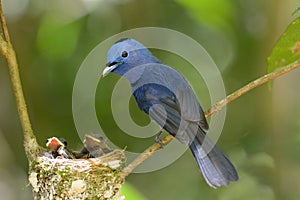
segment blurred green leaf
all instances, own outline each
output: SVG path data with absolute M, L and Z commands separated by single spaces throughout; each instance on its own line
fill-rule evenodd
M 255 165 L 261 167 L 266 167 L 273 168 L 275 167 L 274 160 L 270 155 L 264 152 L 259 152 L 261 153 L 254 154 L 252 157 L 248 158 L 252 165 L 255 166 Z
M 262 200 L 260 199 L 269 200 L 274 200 L 275 196 L 274 192 L 271 187 L 268 186 L 260 183 L 259 180 L 252 176 L 240 170 L 239 173 L 240 178 L 238 182 L 236 183 L 231 184 L 228 188 L 228 189 L 221 191 L 221 194 L 219 200 L 241 200 L 239 199 L 248 200 Z
M 210 26 L 221 27 L 227 26 L 230 22 L 233 17 L 234 10 L 233 9 L 232 1 L 224 0 L 175 0 L 187 9 L 200 23 L 205 24 Z
M 272 51 L 270 56 L 268 58 L 268 73 L 269 73 L 280 67 L 285 66 L 294 62 L 300 58 L 300 18 L 297 18 L 288 26 L 286 30 L 281 36 Z
M 79 20 L 71 22 L 67 22 L 61 18 L 57 16 L 46 16 L 42 21 L 39 30 L 37 40 L 37 45 L 39 50 L 44 56 L 49 58 L 53 60 L 57 60 L 66 59 L 74 50 L 76 46 L 78 39 L 80 29 L 82 22 Z
M 300 13 L 300 7 L 299 7 L 293 12 L 293 16 L 294 15 L 298 13 Z
M 142 194 L 131 185 L 127 183 L 125 183 L 122 187 L 120 191 L 120 195 L 122 196 L 123 194 L 125 197 L 125 199 L 132 200 L 147 200 Z

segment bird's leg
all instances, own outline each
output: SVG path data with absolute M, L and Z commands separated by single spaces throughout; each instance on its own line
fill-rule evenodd
M 160 137 L 163 132 L 163 129 L 161 129 L 156 136 L 154 140 L 155 140 L 156 143 L 160 144 L 161 148 L 164 148 L 164 143 L 163 145 L 162 141 Z

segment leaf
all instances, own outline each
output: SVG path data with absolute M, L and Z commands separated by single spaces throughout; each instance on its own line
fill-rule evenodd
M 42 21 L 41 25 L 39 29 L 37 40 L 37 45 L 40 52 L 46 57 L 53 60 L 62 60 L 67 58 L 75 49 L 79 35 L 80 28 L 82 24 L 80 20 L 75 21 L 71 22 L 67 22 L 59 17 L 54 15 L 50 15 L 45 17 Z
M 232 1 L 224 0 L 176 0 L 176 2 L 183 6 L 196 20 L 201 23 L 210 26 L 227 28 L 233 19 L 234 17 L 233 12 L 234 14 L 234 4 Z
M 294 15 L 298 13 L 300 13 L 300 7 L 299 7 L 293 12 L 293 16 Z
M 146 200 L 146 196 L 145 198 L 138 190 L 128 183 L 125 183 L 122 187 L 120 191 L 120 196 L 124 195 L 125 197 L 125 199 L 132 200 Z
M 296 18 L 287 28 L 286 30 L 281 36 L 277 42 L 271 53 L 271 54 L 268 58 L 268 73 L 272 72 L 276 69 L 290 64 L 300 59 L 300 18 Z

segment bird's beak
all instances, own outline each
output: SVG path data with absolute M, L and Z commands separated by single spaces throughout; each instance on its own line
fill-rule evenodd
M 112 63 L 107 63 L 105 68 L 102 73 L 102 76 L 105 77 L 107 75 L 121 64 L 121 62 L 114 62 Z

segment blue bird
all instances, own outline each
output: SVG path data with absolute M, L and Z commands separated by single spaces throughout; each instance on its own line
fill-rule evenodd
M 125 38 L 116 42 L 108 51 L 106 67 L 103 72 L 103 77 L 111 72 L 117 75 L 125 77 L 131 84 L 133 95 L 139 108 L 146 113 L 165 130 L 176 138 L 181 142 L 189 146 L 200 169 L 208 185 L 214 188 L 228 185 L 230 181 L 238 181 L 238 175 L 236 170 L 233 165 L 206 135 L 206 132 L 209 128 L 203 111 L 191 87 L 184 77 L 176 70 L 164 64 L 151 54 L 147 48 L 137 41 L 129 38 Z

